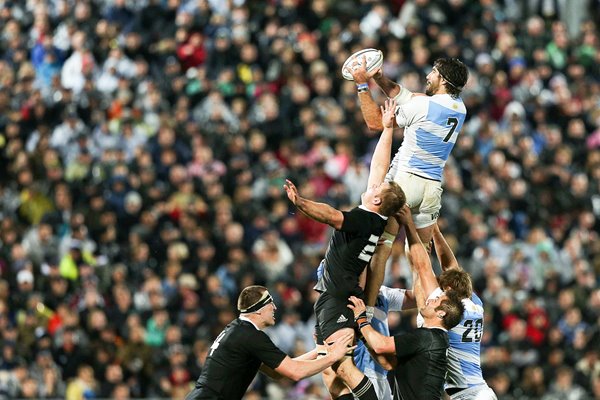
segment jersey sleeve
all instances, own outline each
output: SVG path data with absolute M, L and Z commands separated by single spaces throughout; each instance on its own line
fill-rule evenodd
M 419 331 L 418 329 L 411 332 L 399 335 L 394 336 L 395 347 L 396 351 L 396 358 L 402 358 L 418 352 L 422 343 L 423 338 L 419 336 Z
M 428 96 L 414 96 L 408 103 L 398 106 L 395 113 L 396 117 L 396 122 L 399 127 L 405 127 L 410 125 L 427 115 L 428 104 L 429 100 Z
M 273 369 L 278 367 L 287 355 L 278 348 L 264 332 L 257 330 L 255 335 L 247 340 L 247 344 L 252 355 L 269 367 Z
M 478 305 L 483 307 L 483 303 L 481 299 L 474 293 L 473 292 L 471 299 L 474 304 Z
M 381 286 L 380 290 L 382 294 L 388 301 L 388 311 L 401 311 L 404 302 L 406 289 L 402 289 L 390 288 L 385 286 Z
M 369 222 L 367 220 L 364 216 L 360 209 L 355 208 L 348 212 L 342 211 L 344 218 L 340 231 L 345 232 L 349 233 L 356 232 L 365 229 L 365 224 Z

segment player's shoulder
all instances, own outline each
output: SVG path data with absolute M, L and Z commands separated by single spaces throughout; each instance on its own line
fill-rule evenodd
M 466 113 L 466 107 L 463 101 L 460 97 L 455 97 L 448 94 L 437 94 L 430 97 L 430 101 L 452 110 L 456 112 L 462 113 Z
M 471 299 L 469 299 L 471 302 L 479 306 L 483 307 L 483 302 L 479 296 L 475 293 L 472 293 Z
M 475 294 L 470 298 L 461 299 L 466 313 L 472 313 L 483 314 L 484 310 L 482 301 Z
M 430 102 L 432 98 L 432 97 L 422 93 L 415 93 L 411 99 L 410 102 L 414 104 L 426 104 Z
M 355 214 L 366 221 L 370 220 L 371 221 L 379 222 L 379 223 L 383 222 L 387 223 L 388 217 L 381 215 L 374 211 L 370 210 L 363 205 L 359 205 L 348 212 Z

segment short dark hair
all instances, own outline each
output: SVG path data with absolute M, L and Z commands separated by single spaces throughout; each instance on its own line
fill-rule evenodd
M 266 287 L 257 285 L 253 285 L 247 287 L 243 289 L 238 298 L 237 304 L 238 310 L 243 310 L 247 309 L 259 301 L 267 289 Z
M 462 270 L 456 269 L 451 269 L 443 272 L 439 277 L 439 284 L 442 289 L 443 290 L 448 287 L 457 293 L 458 297 L 462 299 L 467 298 L 471 298 L 472 294 L 472 283 L 470 275 L 466 272 Z
M 399 212 L 406 202 L 406 198 L 405 194 L 400 186 L 394 181 L 389 182 L 390 187 L 387 189 L 381 192 L 381 204 L 379 210 L 380 214 L 388 217 L 393 215 Z
M 445 292 L 447 299 L 443 300 L 439 306 L 435 308 L 435 311 L 441 310 L 445 312 L 445 315 L 442 319 L 442 323 L 444 327 L 449 330 L 459 324 L 462 318 L 464 311 L 464 306 L 461 300 L 458 296 L 456 292 L 451 290 Z
M 441 58 L 434 61 L 434 66 L 445 81 L 445 86 L 447 93 L 454 97 L 458 97 L 463 88 L 466 84 L 468 80 L 468 69 L 465 64 L 456 58 Z

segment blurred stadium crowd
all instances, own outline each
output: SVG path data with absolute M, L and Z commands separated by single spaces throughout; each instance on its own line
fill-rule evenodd
M 276 298 L 280 322 L 269 332 L 280 347 L 291 354 L 312 347 L 315 270 L 328 239 L 329 229 L 294 212 L 281 187 L 286 176 L 297 182 L 302 195 L 344 208 L 357 204 L 366 184 L 370 156 L 378 133 L 368 131 L 360 113 L 354 83 L 341 79 L 340 66 L 351 52 L 370 46 L 384 50 L 384 74 L 419 92 L 436 56 L 460 57 L 472 73 L 463 97 L 470 114 L 446 169 L 441 226 L 485 302 L 487 315 L 482 351 L 485 377 L 501 399 L 600 399 L 600 13 L 598 0 L 343 0 L 0 0 L 0 398 L 182 398 L 197 378 L 213 338 L 236 316 L 234 300 L 245 285 L 265 283 Z M 326 394 L 318 377 L 295 384 L 257 380 L 248 398 L 324 399 Z M 387 285 L 400 287 L 411 284 L 400 240 L 389 263 Z M 393 333 L 413 328 L 413 314 L 390 318 Z

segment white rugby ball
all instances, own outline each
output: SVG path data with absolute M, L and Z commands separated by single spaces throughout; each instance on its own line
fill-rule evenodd
M 356 52 L 349 57 L 344 63 L 342 67 L 342 73 L 343 77 L 347 80 L 354 81 L 353 77 L 347 69 L 352 68 L 351 65 L 353 64 L 354 60 L 358 60 L 359 64 L 362 63 L 363 57 L 365 55 L 367 66 L 366 66 L 368 73 L 381 67 L 384 59 L 383 54 L 380 50 L 372 48 L 368 48 Z

